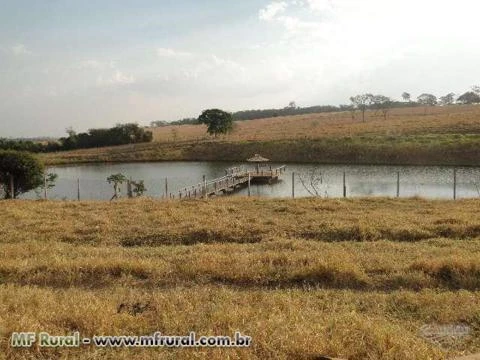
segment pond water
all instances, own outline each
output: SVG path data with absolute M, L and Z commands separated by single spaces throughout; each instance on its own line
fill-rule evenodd
M 397 174 L 399 174 L 400 196 L 405 197 L 419 196 L 427 198 L 453 199 L 454 171 L 452 167 L 426 166 L 372 166 L 293 164 L 287 164 L 287 169 L 281 180 L 273 184 L 259 185 L 252 185 L 251 192 L 252 196 L 279 197 L 292 197 L 292 172 L 295 172 L 295 197 L 302 197 L 317 193 L 323 197 L 343 197 L 343 174 L 345 174 L 347 197 L 372 196 L 384 196 L 395 197 L 397 193 Z M 48 197 L 52 199 L 77 199 L 79 182 L 80 199 L 111 199 L 113 192 L 112 186 L 107 183 L 106 179 L 110 174 L 121 173 L 134 180 L 144 180 L 147 191 L 145 195 L 161 199 L 165 194 L 165 179 L 168 178 L 168 193 L 177 193 L 180 188 L 200 183 L 204 174 L 209 179 L 224 176 L 226 168 L 241 165 L 253 167 L 248 164 L 220 162 L 158 162 L 156 163 L 128 163 L 76 165 L 52 167 L 48 171 L 58 174 L 56 186 L 48 191 Z M 457 184 L 456 191 L 457 198 L 480 198 L 480 167 L 456 167 Z M 44 195 L 31 192 L 21 197 L 33 199 Z M 248 195 L 248 190 L 244 187 L 232 195 Z M 122 196 L 126 195 L 125 186 L 122 187 Z M 283 165 L 272 163 L 272 167 Z

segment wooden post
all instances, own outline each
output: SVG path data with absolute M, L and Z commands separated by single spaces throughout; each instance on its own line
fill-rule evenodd
M 80 201 L 80 181 L 78 177 L 77 180 L 77 200 Z
M 128 181 L 127 179 L 127 194 L 128 198 L 132 198 L 133 197 L 132 188 L 132 180 L 131 177 Z
M 456 193 L 457 177 L 457 170 L 455 167 L 453 173 L 454 174 L 453 189 L 453 199 L 456 200 Z
M 248 195 L 250 198 L 251 194 L 251 176 L 249 171 L 248 176 Z
M 346 174 L 347 173 L 343 172 L 343 197 L 346 198 Z
M 295 172 L 292 172 L 292 197 L 294 200 L 295 196 Z
M 165 198 L 168 198 L 168 178 L 165 178 Z
M 44 174 L 44 199 L 47 200 L 47 184 L 46 175 L 44 172 L 43 176 Z
M 207 199 L 207 186 L 206 175 L 203 175 L 203 180 L 204 194 L 204 198 Z
M 15 198 L 14 189 L 14 178 L 12 174 L 10 174 L 10 198 L 13 199 Z
M 396 195 L 398 199 L 400 196 L 400 172 L 397 172 L 397 188 Z

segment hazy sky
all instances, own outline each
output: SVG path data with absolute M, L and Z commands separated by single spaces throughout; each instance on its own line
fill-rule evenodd
M 61 0 L 0 0 L 0 137 L 63 135 L 68 126 L 80 132 L 92 127 L 108 127 L 120 122 L 135 122 L 146 124 L 154 120 L 173 120 L 184 117 L 197 117 L 204 108 L 217 107 L 230 111 L 259 108 L 283 107 L 293 100 L 300 106 L 347 103 L 351 95 L 366 92 L 379 93 L 398 98 L 404 90 L 416 97 L 423 91 L 443 95 L 451 91 L 461 93 L 480 82 L 480 36 L 477 22 L 480 6 L 479 0 L 296 0 L 274 1 L 248 0 L 237 1 L 215 0 L 99 0 L 95 1 Z

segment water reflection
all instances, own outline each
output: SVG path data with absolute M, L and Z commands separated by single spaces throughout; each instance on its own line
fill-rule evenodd
M 317 176 L 321 177 L 316 186 L 319 194 L 325 197 L 343 197 L 343 173 L 345 172 L 347 196 L 396 196 L 397 188 L 397 172 L 400 173 L 400 196 L 405 197 L 420 196 L 428 198 L 440 198 L 451 199 L 453 195 L 453 168 L 433 166 L 429 167 L 407 166 L 363 166 L 287 164 L 287 170 L 281 180 L 273 184 L 259 185 L 252 185 L 250 193 L 254 196 L 281 197 L 292 197 L 292 172 L 296 173 L 295 190 L 296 197 L 311 196 L 302 184 L 301 176 L 308 177 L 313 167 Z M 175 193 L 181 188 L 201 182 L 204 174 L 209 179 L 225 175 L 225 168 L 247 164 L 223 162 L 163 162 L 159 163 L 95 164 L 55 167 L 48 170 L 59 175 L 55 188 L 50 191 L 49 197 L 56 199 L 77 199 L 77 179 L 80 179 L 80 193 L 82 199 L 109 199 L 112 195 L 112 187 L 105 181 L 108 176 L 115 173 L 121 173 L 136 180 L 144 180 L 148 197 L 162 197 L 165 193 L 165 179 L 168 179 L 169 192 Z M 473 168 L 457 168 L 457 198 L 480 197 L 480 167 Z M 247 196 L 248 188 L 243 188 L 234 194 Z M 29 192 L 23 198 L 37 198 L 35 192 Z M 275 163 L 271 166 L 284 165 Z

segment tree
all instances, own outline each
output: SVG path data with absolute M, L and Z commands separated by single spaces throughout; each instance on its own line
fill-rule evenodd
M 353 97 L 350 98 L 350 100 L 355 109 L 357 109 L 361 111 L 362 115 L 362 121 L 365 122 L 365 112 L 368 107 L 372 104 L 374 95 L 368 93 L 367 94 L 357 95 Z
M 197 121 L 208 126 L 207 131 L 210 135 L 214 135 L 216 138 L 218 134 L 226 134 L 232 130 L 233 124 L 233 119 L 232 114 L 219 109 L 210 109 L 202 112 Z
M 37 188 L 43 184 L 43 177 L 44 169 L 43 165 L 38 159 L 28 152 L 19 152 L 11 150 L 6 150 L 4 151 L 0 151 L 0 184 L 3 184 L 4 190 L 5 198 L 15 198 L 21 194 Z
M 461 95 L 456 101 L 462 104 L 471 104 L 480 103 L 480 95 L 472 91 L 470 91 Z
M 385 120 L 387 119 L 388 112 L 389 112 L 392 106 L 393 102 L 390 98 L 383 95 L 376 95 L 372 97 L 373 107 L 377 110 L 381 111 Z
M 455 92 L 454 94 L 453 92 L 441 97 L 440 98 L 440 103 L 443 105 L 450 105 L 454 103 L 455 99 Z
M 136 181 L 131 181 L 131 186 L 133 186 L 133 190 L 131 191 L 136 195 L 134 196 L 139 197 L 143 195 L 147 190 L 144 184 L 144 182 L 143 180 L 140 180 Z
M 320 169 L 315 167 L 312 167 L 302 172 L 300 172 L 298 178 L 304 189 L 312 196 L 319 197 L 323 196 L 327 198 L 329 189 L 330 188 L 328 184 L 324 182 L 324 177 Z
M 134 143 L 149 142 L 153 140 L 153 135 L 151 131 L 145 131 L 145 129 L 134 123 L 128 123 L 126 124 L 118 124 L 114 127 L 109 129 L 90 129 L 85 133 L 76 133 L 70 128 L 67 129 L 68 137 L 60 139 L 61 147 L 63 150 L 67 150 L 79 148 L 87 148 L 118 145 Z
M 107 181 L 109 184 L 113 184 L 114 193 L 110 201 L 114 199 L 118 198 L 120 191 L 120 185 L 124 183 L 127 179 L 126 176 L 120 173 L 116 173 L 118 174 L 113 174 L 108 177 L 107 176 Z
M 291 101 L 291 103 L 290 101 L 287 107 L 284 108 L 287 109 L 297 109 L 297 106 L 295 101 Z
M 431 94 L 425 93 L 418 96 L 417 100 L 419 104 L 424 105 L 425 109 L 424 111 L 424 115 L 426 115 L 427 109 L 430 106 L 435 106 L 437 103 L 437 97 Z
M 411 100 L 411 94 L 407 92 L 403 92 L 402 97 L 402 99 L 406 102 L 410 102 Z
M 47 173 L 49 174 L 44 174 L 44 180 L 42 184 L 35 190 L 37 197 L 41 198 L 41 191 L 43 190 L 46 196 L 46 191 L 55 187 L 57 178 L 58 180 L 58 174 L 54 173 Z

